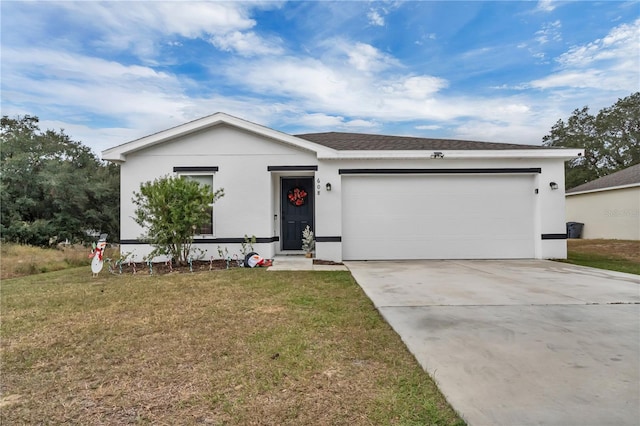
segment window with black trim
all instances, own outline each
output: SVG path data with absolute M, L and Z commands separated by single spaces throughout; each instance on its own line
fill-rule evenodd
M 213 203 L 208 206 L 209 217 L 208 215 L 208 220 L 196 226 L 198 226 L 196 231 L 196 235 L 214 235 L 214 230 Z M 198 183 L 202 186 L 209 186 L 213 190 L 213 174 L 180 174 L 181 177 L 194 181 Z

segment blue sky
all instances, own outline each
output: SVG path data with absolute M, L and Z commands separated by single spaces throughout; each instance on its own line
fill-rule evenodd
M 43 128 L 62 129 L 73 138 L 97 151 L 220 111 L 289 133 L 341 131 L 538 144 L 558 119 L 566 119 L 574 109 L 588 105 L 593 113 L 640 89 L 640 2 L 470 1 L 378 2 L 350 1 L 248 2 L 66 1 L 25 2 L 1 1 L 1 107 L 3 115 L 38 115 Z

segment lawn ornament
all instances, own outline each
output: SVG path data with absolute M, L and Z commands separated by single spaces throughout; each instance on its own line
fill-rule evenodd
M 263 266 L 267 267 L 272 265 L 272 259 L 266 259 L 262 258 L 259 254 L 255 252 L 250 252 L 252 253 L 247 254 L 245 258 L 244 265 L 251 268 Z
M 108 234 L 101 234 L 99 239 L 97 243 L 93 243 L 92 248 L 92 252 L 89 256 L 92 260 L 91 264 L 92 276 L 96 277 L 103 268 L 104 260 L 104 253 L 107 244 L 106 240 Z

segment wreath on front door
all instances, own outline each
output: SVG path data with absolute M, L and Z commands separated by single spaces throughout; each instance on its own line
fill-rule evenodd
M 290 189 L 287 196 L 290 204 L 299 207 L 305 204 L 308 196 L 308 194 L 303 188 L 299 187 L 295 187 Z

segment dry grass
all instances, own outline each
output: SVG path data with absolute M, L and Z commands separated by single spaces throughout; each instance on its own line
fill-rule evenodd
M 2 285 L 2 371 L 1 424 L 119 424 L 386 425 L 463 424 L 396 335 L 383 320 L 347 272 L 271 272 L 243 269 L 157 276 L 105 275 L 92 280 L 89 267 L 70 270 L 4 281 Z
M 593 254 L 614 257 L 624 259 L 634 262 L 640 263 L 640 241 L 634 240 L 586 239 L 569 239 L 567 242 L 569 251 L 575 253 Z
M 640 241 L 633 240 L 575 239 L 567 239 L 568 257 L 567 262 L 587 266 L 636 274 L 640 274 Z
M 88 256 L 90 253 L 90 249 L 81 245 L 67 246 L 56 248 L 44 248 L 18 244 L 9 243 L 5 243 L 0 246 L 0 279 L 6 279 L 61 270 L 90 264 L 90 260 Z

